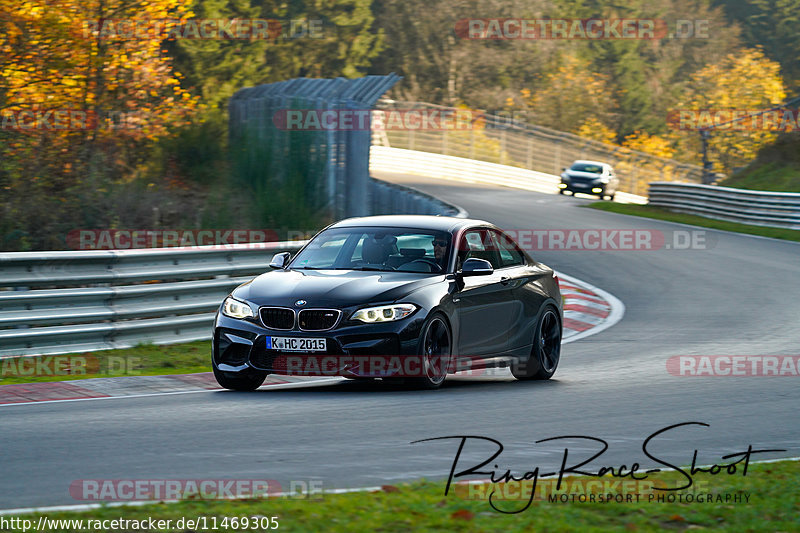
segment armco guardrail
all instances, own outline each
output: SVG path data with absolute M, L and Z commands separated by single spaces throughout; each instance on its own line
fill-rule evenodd
M 125 250 L 0 253 L 0 357 L 22 355 L 57 354 L 127 347 L 143 342 L 162 344 L 210 339 L 214 313 L 224 297 L 236 286 L 266 271 L 273 254 L 284 251 L 297 251 L 307 241 L 292 241 L 178 248 Z M 411 188 L 370 179 L 373 213 L 438 214 L 465 217 L 466 211 Z
M 168 249 L 58 252 L 0 253 L 0 284 L 13 290 L 0 291 L 0 356 L 66 353 L 126 347 L 142 342 L 164 343 L 181 342 L 210 338 L 214 313 L 224 297 L 236 286 L 267 270 L 271 257 L 278 252 L 299 250 L 304 241 Z
M 652 182 L 649 191 L 649 204 L 673 210 L 717 219 L 764 226 L 800 229 L 800 193 L 788 193 L 757 191 L 705 185 L 664 182 Z

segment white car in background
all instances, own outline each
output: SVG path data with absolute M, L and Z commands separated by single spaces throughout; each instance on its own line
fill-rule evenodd
M 568 168 L 563 169 L 559 186 L 559 195 L 569 190 L 572 194 L 581 193 L 596 195 L 602 198 L 607 196 L 609 200 L 613 200 L 619 184 L 619 180 L 616 176 L 613 169 L 609 164 L 595 161 L 577 160 Z

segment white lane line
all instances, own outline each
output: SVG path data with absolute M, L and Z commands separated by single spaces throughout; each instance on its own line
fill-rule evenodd
M 137 398 L 155 396 L 177 395 L 186 394 L 191 394 L 207 392 L 213 392 L 218 389 L 201 389 L 203 390 L 180 391 L 132 395 L 110 396 L 98 397 L 80 398 L 53 400 L 34 401 L 26 402 L 20 402 L 0 404 L 0 408 L 13 407 L 23 405 L 34 405 L 60 403 L 103 400 L 130 398 Z
M 0 510 L 0 516 L 5 515 L 57 512 L 62 511 L 79 512 L 111 507 L 137 507 L 146 505 L 179 503 L 183 501 L 193 501 L 195 500 L 157 500 L 126 502 L 110 502 L 90 504 L 81 504 L 39 507 L 19 508 Z M 318 493 L 323 495 L 381 491 L 382 486 L 347 488 L 308 492 L 309 497 Z M 777 463 L 787 461 L 799 461 L 800 457 L 785 458 L 751 461 L 750 464 L 758 464 Z M 458 483 L 464 485 L 488 483 L 491 479 L 477 479 Z M 276 498 L 287 496 L 296 496 L 296 494 L 288 493 L 278 493 L 269 497 Z M 223 498 L 214 501 L 248 499 L 250 495 L 241 497 Z M 701 465 L 700 468 L 709 468 L 714 465 Z M 556 477 L 557 473 L 551 476 L 543 476 L 541 478 Z M 564 476 L 570 478 L 575 478 L 580 476 Z M 687 464 L 681 468 L 688 468 Z
M 24 405 L 32 405 L 73 402 L 134 398 L 153 397 L 173 395 L 219 392 L 227 391 L 223 388 L 217 388 L 215 389 L 206 389 L 185 391 L 163 392 L 156 393 L 115 396 L 83 398 L 23 402 L 0 404 L 0 408 Z M 297 382 L 269 385 L 257 390 L 264 392 L 273 389 L 307 388 L 332 384 L 345 380 L 345 378 L 337 378 L 326 378 L 318 380 L 310 380 L 307 382 Z

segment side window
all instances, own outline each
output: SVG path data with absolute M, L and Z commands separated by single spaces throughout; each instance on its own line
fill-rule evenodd
M 468 230 L 462 239 L 458 252 L 458 257 L 457 268 L 458 270 L 465 259 L 472 258 L 477 258 L 489 261 L 495 269 L 501 268 L 501 262 L 497 247 L 493 239 L 488 230 L 484 229 Z
M 526 261 L 522 253 L 517 248 L 512 240 L 506 235 L 500 232 L 492 231 L 493 236 L 495 240 L 495 245 L 499 253 L 501 264 L 500 268 L 523 265 Z
M 482 252 L 486 250 L 486 247 L 484 243 L 484 239 L 482 239 L 481 232 L 477 231 L 471 231 L 466 233 L 465 238 L 467 242 L 468 246 L 468 250 L 475 252 Z

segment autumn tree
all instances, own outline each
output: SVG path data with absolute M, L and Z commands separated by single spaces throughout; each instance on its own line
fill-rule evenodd
M 549 72 L 537 83 L 536 88 L 521 91 L 523 102 L 530 111 L 530 115 L 536 124 L 571 132 L 578 132 L 590 117 L 601 124 L 606 125 L 613 123 L 613 117 L 616 104 L 611 96 L 606 75 L 592 71 L 588 62 L 580 58 L 575 54 L 568 54 L 561 57 Z
M 687 110 L 691 112 L 732 110 L 757 112 L 768 109 L 784 101 L 786 94 L 778 63 L 767 58 L 761 49 L 744 49 L 726 56 L 723 60 L 706 66 L 691 76 L 684 92 L 676 103 L 675 110 Z M 710 158 L 715 165 L 715 172 L 729 173 L 752 159 L 761 147 L 774 141 L 778 133 L 767 128 L 752 128 L 745 123 L 746 128 L 739 130 L 731 124 L 711 129 Z M 699 163 L 700 144 L 699 135 L 696 129 L 677 129 L 671 135 L 677 151 L 696 155 L 693 162 Z M 708 126 L 714 123 L 698 121 L 696 126 Z
M 170 59 L 161 50 L 162 35 L 181 18 L 192 14 L 179 0 L 0 0 L 0 121 L 0 180 L 4 187 L 2 225 L 12 224 L 24 235 L 20 247 L 34 241 L 38 247 L 59 247 L 66 231 L 114 217 L 107 197 L 115 182 L 136 176 L 140 165 L 148 158 L 144 147 L 188 119 L 197 102 L 181 85 L 179 76 L 172 71 Z M 151 30 L 140 35 L 123 35 L 121 21 L 139 21 Z
M 168 41 L 166 47 L 174 57 L 178 70 L 185 74 L 190 85 L 196 87 L 207 106 L 224 110 L 229 97 L 239 88 L 300 77 L 357 77 L 363 75 L 383 45 L 383 32 L 373 28 L 374 19 L 370 6 L 370 0 L 343 0 L 336 2 L 323 2 L 301 1 L 286 3 L 273 0 L 195 0 L 192 9 L 200 19 L 260 19 L 269 22 L 268 38 L 241 40 L 209 40 L 187 39 Z
M 800 89 L 800 41 L 800 0 L 715 0 L 717 4 L 721 5 L 731 20 L 738 22 L 743 29 L 743 37 L 746 44 L 752 47 L 763 46 L 766 56 L 781 64 L 781 73 L 794 94 Z

